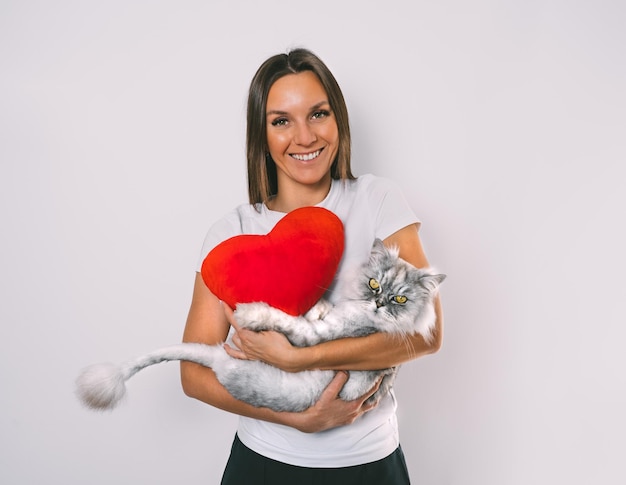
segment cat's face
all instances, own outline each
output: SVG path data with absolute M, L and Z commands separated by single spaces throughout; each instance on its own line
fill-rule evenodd
M 375 303 L 374 311 L 382 316 L 396 319 L 415 316 L 419 311 L 434 294 L 446 275 L 434 275 L 429 271 L 416 268 L 398 257 L 398 251 L 386 248 L 381 241 L 377 240 L 374 244 L 369 261 L 362 269 L 359 285 L 359 294 L 361 299 Z

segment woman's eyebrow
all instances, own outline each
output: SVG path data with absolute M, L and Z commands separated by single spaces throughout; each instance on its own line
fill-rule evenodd
M 311 107 L 311 111 L 314 111 L 320 108 L 324 105 L 328 104 L 329 106 L 329 102 L 326 100 L 325 100 L 318 103 Z
M 276 110 L 270 110 L 272 111 L 267 111 L 266 116 L 275 115 L 287 115 L 288 113 L 284 111 Z
M 275 115 L 282 115 L 280 116 L 288 115 L 289 113 L 285 111 L 279 110 L 271 110 L 266 112 L 266 116 Z M 326 100 L 318 102 L 310 108 L 310 111 L 314 111 L 325 105 L 329 105 L 329 102 Z

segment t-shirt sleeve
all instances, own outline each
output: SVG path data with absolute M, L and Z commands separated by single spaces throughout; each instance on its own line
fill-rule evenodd
M 375 229 L 377 238 L 384 239 L 388 237 L 399 230 L 412 224 L 416 224 L 419 230 L 421 222 L 407 201 L 400 188 L 393 181 L 383 178 L 376 178 L 372 186 L 372 198 L 378 205 L 376 215 Z
M 237 210 L 234 210 L 213 224 L 208 231 L 205 237 L 196 267 L 196 271 L 200 272 L 204 260 L 210 251 L 216 246 L 228 238 L 242 234 L 241 218 Z

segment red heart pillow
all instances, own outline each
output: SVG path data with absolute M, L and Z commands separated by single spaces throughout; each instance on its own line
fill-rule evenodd
M 233 308 L 239 303 L 262 301 L 291 315 L 305 314 L 321 297 L 332 282 L 344 249 L 344 239 L 343 224 L 334 213 L 319 207 L 304 207 L 286 214 L 267 235 L 239 235 L 226 240 L 214 248 L 203 261 L 201 272 L 205 284 L 219 298 Z

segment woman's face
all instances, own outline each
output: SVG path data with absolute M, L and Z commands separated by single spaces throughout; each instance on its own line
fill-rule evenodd
M 328 190 L 330 179 L 330 168 L 337 155 L 339 139 L 337 124 L 329 103 L 327 94 L 316 75 L 309 71 L 286 75 L 275 82 L 269 90 L 266 110 L 267 132 L 267 142 L 270 154 L 276 164 L 279 192 L 298 190 L 304 187 L 312 189 Z

